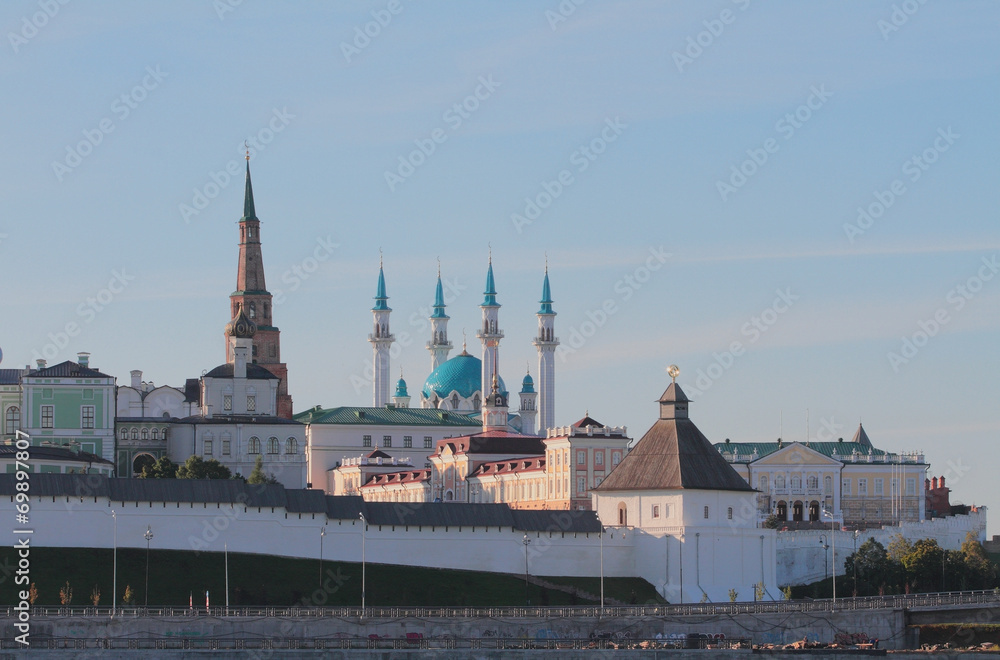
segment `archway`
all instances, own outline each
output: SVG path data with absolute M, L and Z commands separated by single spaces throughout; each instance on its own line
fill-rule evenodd
M 783 521 L 787 521 L 787 516 L 788 512 L 787 508 L 787 504 L 783 499 L 777 503 L 776 512 L 776 516 L 779 520 Z
M 621 502 L 618 506 L 618 524 L 622 526 L 627 526 L 627 508 L 625 503 Z
M 809 508 L 808 517 L 809 521 L 817 521 L 820 519 L 819 504 L 816 500 L 809 503 Z
M 156 458 L 148 453 L 139 453 L 133 459 L 132 464 L 133 476 L 137 476 L 141 475 L 143 468 L 147 466 L 151 469 L 156 462 Z
M 792 521 L 802 521 L 803 517 L 804 509 L 802 501 L 795 501 L 793 505 L 793 514 Z

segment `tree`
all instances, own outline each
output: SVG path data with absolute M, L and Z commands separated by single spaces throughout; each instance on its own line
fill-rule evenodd
M 755 600 L 762 601 L 765 597 L 767 592 L 766 591 L 765 583 L 762 580 L 754 585 L 754 590 Z
M 880 593 L 909 593 L 911 586 L 906 568 L 903 563 L 903 559 L 912 549 L 912 544 L 900 534 L 896 534 L 890 542 L 887 548 L 887 552 L 889 559 L 889 574 L 886 586 Z
M 167 456 L 163 456 L 151 465 L 145 465 L 140 473 L 139 478 L 150 478 L 169 479 L 176 478 L 178 468 Z
M 274 484 L 279 483 L 273 474 L 266 474 L 263 469 L 263 463 L 262 456 L 258 455 L 253 469 L 246 483 L 255 485 L 260 484 Z
M 32 582 L 29 589 L 28 596 L 29 604 L 33 606 L 38 598 L 38 592 L 36 584 Z
M 126 587 L 123 598 L 123 604 L 127 606 L 133 605 L 134 601 L 134 593 L 129 584 Z
M 185 462 L 185 463 L 177 468 L 176 478 L 181 479 L 230 479 L 232 475 L 230 470 L 215 459 L 203 460 L 200 456 L 192 455 Z
M 917 592 L 926 592 L 935 591 L 940 589 L 944 556 L 942 549 L 934 539 L 919 539 L 912 546 L 910 552 L 903 557 L 902 562 L 906 570 L 908 584 Z
M 847 557 L 844 565 L 847 575 L 854 575 L 855 562 L 857 562 L 857 575 L 858 591 L 863 595 L 871 595 L 882 592 L 889 586 L 888 584 L 892 578 L 892 566 L 885 547 L 873 538 L 869 538 L 858 548 L 857 552 Z
M 64 586 L 60 588 L 59 593 L 59 597 L 61 605 L 69 605 L 72 603 L 73 593 L 72 589 L 68 581 L 67 581 Z
M 772 513 L 764 521 L 761 526 L 768 529 L 778 529 L 780 523 L 779 519 L 776 514 Z
M 101 593 L 97 585 L 95 585 L 90 595 L 91 602 L 93 606 L 97 607 L 99 605 Z
M 962 588 L 979 589 L 985 589 L 991 587 L 996 576 L 996 569 L 982 545 L 979 541 L 975 532 L 969 531 L 961 547 L 961 553 L 964 566 L 963 575 L 967 581 Z

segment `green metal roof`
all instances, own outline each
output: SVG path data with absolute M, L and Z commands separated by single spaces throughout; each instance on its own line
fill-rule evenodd
M 457 412 L 434 409 L 411 408 L 339 407 L 328 409 L 317 406 L 292 416 L 295 421 L 308 424 L 377 425 L 444 426 L 481 428 L 481 422 L 469 416 Z
M 793 444 L 784 442 L 780 445 L 776 442 L 741 443 L 727 442 L 714 443 L 715 448 L 722 454 L 736 454 L 736 463 L 748 463 L 768 455 Z M 856 452 L 859 456 L 871 455 L 880 457 L 889 454 L 884 451 L 861 443 L 853 442 L 841 442 L 811 442 L 807 444 L 798 443 L 831 458 L 835 452 L 838 456 L 838 460 L 843 460 Z

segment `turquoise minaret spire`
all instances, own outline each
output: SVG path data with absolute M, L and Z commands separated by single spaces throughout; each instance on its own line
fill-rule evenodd
M 548 272 L 547 257 L 546 260 L 541 306 L 536 315 L 538 320 L 538 336 L 532 341 L 538 352 L 538 433 L 544 437 L 548 429 L 555 426 L 554 403 L 554 381 L 555 363 L 554 356 L 559 342 L 554 333 L 554 319 L 556 315 L 552 307 L 552 300 Z
M 425 344 L 431 355 L 431 371 L 435 370 L 443 363 L 447 361 L 452 345 L 447 336 L 447 325 L 450 317 L 446 314 L 441 273 L 440 260 L 438 266 L 438 273 L 433 311 L 430 319 L 432 338 Z
M 498 324 L 498 315 L 500 306 L 495 299 L 497 295 L 492 264 L 492 251 L 490 250 L 484 300 L 480 305 L 482 313 L 482 327 L 476 334 L 482 344 L 482 362 L 481 389 L 483 393 L 489 392 L 494 378 L 497 374 L 498 354 L 498 346 L 504 335 Z
M 372 310 L 374 323 L 373 332 L 369 336 L 369 341 L 373 347 L 373 406 L 382 407 L 389 403 L 389 388 L 390 380 L 389 375 L 390 349 L 395 337 L 391 334 L 389 321 L 391 310 L 388 305 L 382 260 L 380 255 L 380 263 L 377 292 L 375 299 L 376 303 Z

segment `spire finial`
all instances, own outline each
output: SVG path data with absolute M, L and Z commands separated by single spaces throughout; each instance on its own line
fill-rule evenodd
M 440 257 L 437 258 L 438 270 L 438 278 L 442 277 L 441 276 L 441 262 Z
M 544 254 L 545 260 L 545 273 L 547 276 L 548 272 L 548 265 L 547 250 Z
M 676 383 L 676 379 L 680 372 L 679 368 L 675 365 L 671 364 L 667 369 L 668 375 L 672 378 L 672 383 Z
M 379 246 L 380 265 L 380 269 L 382 269 L 383 265 L 383 254 L 381 246 L 380 248 Z
M 488 243 L 489 257 L 489 262 L 491 265 L 492 261 L 492 250 L 491 243 Z
M 463 353 L 467 352 L 466 330 L 463 327 Z
M 248 162 L 250 160 L 250 156 L 248 142 L 246 139 L 244 143 L 246 151 L 246 155 L 245 157 Z

